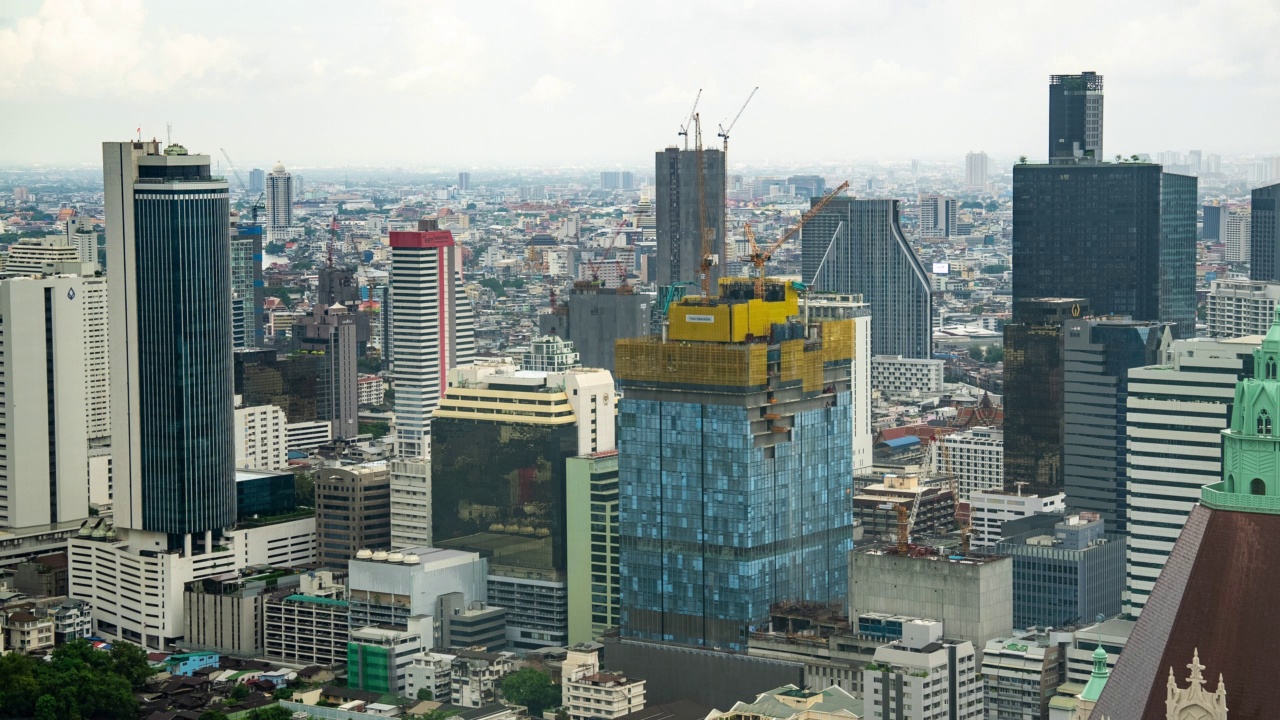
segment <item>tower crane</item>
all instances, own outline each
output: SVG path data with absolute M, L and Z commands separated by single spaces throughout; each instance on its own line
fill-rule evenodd
M 246 197 L 250 196 L 251 192 L 235 165 L 224 148 L 219 148 L 227 162 L 232 172 Z M 258 212 L 261 209 L 265 209 L 264 198 L 265 200 L 265 193 L 261 193 L 258 197 L 252 201 L 250 207 L 253 223 L 257 224 Z
M 763 298 L 764 274 L 764 267 L 774 252 L 795 235 L 803 226 L 823 209 L 838 195 L 849 187 L 849 183 L 846 181 L 826 195 L 806 212 L 802 216 L 797 224 L 789 229 L 766 249 L 762 251 L 756 243 L 754 233 L 748 222 L 745 226 L 744 231 L 749 244 L 750 253 L 741 259 L 751 262 L 755 266 L 754 289 L 756 298 Z
M 681 126 L 678 135 L 684 137 L 684 150 L 688 151 L 688 138 L 689 130 L 696 116 L 696 109 L 703 89 L 699 88 L 692 108 L 688 118 Z
M 706 301 L 710 295 L 710 269 L 717 264 L 718 256 L 712 253 L 715 229 L 706 226 L 706 198 L 704 152 L 699 115 L 695 113 L 693 119 L 697 171 L 698 225 L 701 240 L 700 257 L 700 278 L 702 300 Z
M 758 86 L 753 88 L 748 97 L 726 128 L 722 123 L 719 127 L 718 136 L 723 139 L 722 162 L 723 178 L 724 206 L 722 210 L 722 226 L 727 232 L 728 226 L 728 194 L 729 184 L 728 161 L 727 157 L 729 140 L 729 134 L 758 89 Z

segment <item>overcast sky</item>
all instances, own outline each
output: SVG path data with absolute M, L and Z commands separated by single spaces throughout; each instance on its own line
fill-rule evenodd
M 2 0 L 0 15 L 0 163 L 100 163 L 100 141 L 142 134 L 164 138 L 166 121 L 174 123 L 174 140 L 217 157 L 224 146 L 239 166 L 265 166 L 279 158 L 288 166 L 400 166 L 414 168 L 583 165 L 652 168 L 652 151 L 671 143 L 700 86 L 708 142 L 716 143 L 715 125 L 733 116 L 754 85 L 761 88 L 733 132 L 730 163 L 848 162 L 869 159 L 955 159 L 974 149 L 1002 157 L 1045 157 L 1048 75 L 1093 70 L 1106 75 L 1105 150 L 1107 154 L 1199 148 L 1207 152 L 1280 154 L 1280 1 L 1224 2 L 1092 2 L 860 1 L 559 0 L 508 2 L 489 0 L 145 2 L 141 0 Z

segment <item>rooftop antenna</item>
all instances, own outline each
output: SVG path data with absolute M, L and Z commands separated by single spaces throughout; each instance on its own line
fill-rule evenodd
M 172 122 L 167 120 L 166 125 L 166 132 L 167 130 L 166 139 L 166 145 L 172 145 Z
M 137 131 L 137 141 L 141 143 L 141 130 L 140 126 L 139 126 L 136 131 Z

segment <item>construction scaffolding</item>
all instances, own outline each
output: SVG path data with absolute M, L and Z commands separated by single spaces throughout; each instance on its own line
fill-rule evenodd
M 615 370 L 619 381 L 748 389 L 764 387 L 767 383 L 767 346 L 762 343 L 731 344 L 727 343 L 663 342 L 660 336 L 652 335 L 647 337 L 619 339 L 615 348 Z

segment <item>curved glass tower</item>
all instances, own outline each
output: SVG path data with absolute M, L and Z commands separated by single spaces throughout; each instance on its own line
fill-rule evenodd
M 231 302 L 229 201 L 226 181 L 210 176 L 209 156 L 188 154 L 181 146 L 171 145 L 162 152 L 156 142 L 104 143 L 111 316 L 123 319 L 112 327 L 112 394 L 121 411 L 113 415 L 113 442 L 117 492 L 115 502 L 117 525 L 181 536 L 229 527 L 235 521 L 233 360 Z

